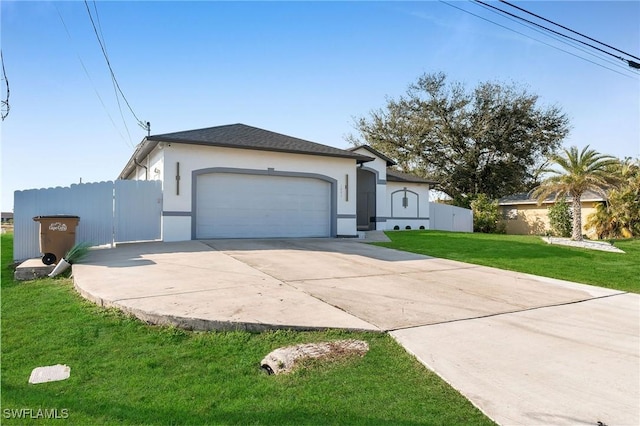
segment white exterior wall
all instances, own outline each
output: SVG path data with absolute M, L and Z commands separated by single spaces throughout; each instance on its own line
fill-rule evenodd
M 420 229 L 421 225 L 425 229 L 429 229 L 429 216 L 430 212 L 429 199 L 429 185 L 404 182 L 387 182 L 385 200 L 389 214 L 385 223 L 385 229 L 392 231 L 396 225 L 402 230 L 409 226 L 413 229 Z M 405 187 L 407 191 L 408 204 L 407 207 L 403 207 L 402 203 Z
M 149 157 L 160 171 L 160 178 L 163 182 L 163 241 L 191 240 L 192 236 L 192 194 L 194 171 L 213 168 L 266 171 L 271 168 L 275 172 L 305 173 L 322 175 L 336 180 L 336 205 L 337 221 L 336 234 L 344 236 L 356 236 L 356 164 L 353 159 L 231 148 L 163 143 L 161 149 L 156 148 Z M 176 162 L 180 163 L 179 195 L 177 193 L 176 169 Z M 160 159 L 153 161 L 157 152 Z M 348 189 L 346 184 L 348 178 Z
M 145 168 L 141 166 L 136 166 L 133 177 L 133 180 L 147 180 L 147 176 Z
M 157 147 L 150 154 L 147 158 L 147 163 L 149 180 L 162 180 L 163 173 L 164 169 L 164 158 L 162 150 Z
M 130 177 L 131 180 L 162 180 L 164 164 L 163 153 L 161 148 L 157 147 L 140 163 L 142 165 L 136 165 L 136 166 L 134 171 Z
M 363 147 L 354 151 L 360 154 L 375 157 L 374 161 L 364 163 L 362 167 L 368 170 L 373 170 L 377 173 L 378 179 L 376 190 L 376 230 L 393 230 L 394 226 L 399 226 L 401 230 L 409 226 L 413 229 L 418 229 L 423 225 L 425 229 L 429 229 L 429 185 L 404 182 L 393 182 L 387 181 L 387 162 Z M 409 204 L 406 209 L 402 205 L 402 198 L 406 187 Z M 399 189 L 403 191 L 398 194 Z

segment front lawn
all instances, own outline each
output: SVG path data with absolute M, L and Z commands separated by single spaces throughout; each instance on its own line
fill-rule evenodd
M 26 282 L 14 282 L 11 267 L 12 235 L 2 235 L 2 341 L 1 386 L 2 424 L 73 424 L 77 425 L 116 424 L 190 424 L 194 425 L 215 424 L 366 424 L 413 425 L 494 424 L 465 398 L 408 354 L 389 335 L 376 333 L 278 331 L 256 334 L 245 332 L 190 332 L 173 328 L 149 326 L 114 310 L 101 308 L 78 297 L 69 278 L 44 279 Z M 260 360 L 273 349 L 292 344 L 346 338 L 364 339 L 370 344 L 370 352 L 364 357 L 328 363 L 313 363 L 291 375 L 268 376 L 259 369 Z M 32 368 L 60 363 L 72 367 L 69 380 L 33 385 L 27 383 Z M 43 419 L 48 415 L 59 419 Z
M 556 245 L 549 245 L 536 236 L 503 235 L 472 233 L 459 233 L 439 231 L 391 231 L 386 233 L 393 242 L 377 244 L 382 246 L 437 257 L 560 279 L 637 293 L 640 293 L 640 239 L 615 241 L 614 245 L 626 253 L 621 254 Z

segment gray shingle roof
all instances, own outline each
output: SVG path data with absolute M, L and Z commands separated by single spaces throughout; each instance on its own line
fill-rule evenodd
M 380 152 L 368 145 L 361 145 L 347 149 L 350 151 L 355 151 L 361 148 L 362 148 L 368 151 L 374 155 L 387 162 L 387 166 L 392 166 L 397 164 L 395 161 Z
M 521 193 L 514 194 L 500 198 L 498 204 L 501 205 L 532 204 L 537 204 L 537 199 L 532 197 L 530 192 L 525 192 Z M 603 196 L 592 191 L 587 191 L 581 195 L 581 202 L 592 201 L 605 201 L 605 198 Z M 544 203 L 554 202 L 555 197 L 556 196 L 552 194 L 545 199 Z M 566 199 L 570 200 L 573 198 L 569 197 Z
M 437 184 L 434 180 L 425 179 L 415 175 L 398 171 L 390 167 L 398 164 L 395 161 L 377 150 L 368 145 L 360 145 L 347 149 L 352 152 L 362 148 L 386 162 L 387 168 L 387 180 L 394 182 L 418 183 Z
M 387 181 L 398 182 L 417 183 L 421 183 L 434 184 L 438 182 L 431 180 L 419 177 L 419 176 L 398 171 L 391 168 L 387 168 Z
M 152 141 L 226 147 L 294 153 L 347 158 L 352 158 L 359 162 L 367 162 L 373 159 L 363 155 L 321 144 L 254 127 L 242 124 L 233 124 L 207 128 L 156 135 L 148 136 L 147 140 Z

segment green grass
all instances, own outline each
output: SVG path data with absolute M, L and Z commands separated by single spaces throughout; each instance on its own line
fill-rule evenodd
M 255 334 L 244 332 L 192 332 L 171 328 L 150 326 L 114 310 L 101 308 L 78 297 L 69 278 L 44 279 L 25 282 L 14 282 L 11 267 L 12 235 L 2 235 L 2 303 L 1 424 L 194 424 L 371 424 L 414 425 L 493 424 L 457 392 L 409 355 L 389 335 L 376 333 L 278 331 Z M 327 363 L 314 362 L 289 375 L 268 376 L 259 369 L 259 361 L 273 349 L 286 345 L 344 338 L 365 339 L 371 348 L 365 356 Z M 27 383 L 32 368 L 60 363 L 72 367 L 69 380 L 33 385 Z M 69 416 L 64 420 L 22 419 L 9 418 L 11 410 L 31 409 L 34 417 L 39 411 L 57 409 L 60 416 Z
M 621 254 L 556 245 L 549 245 L 536 236 L 503 235 L 471 233 L 458 233 L 438 231 L 398 231 L 386 233 L 393 242 L 377 244 L 382 246 L 437 257 L 549 277 L 637 293 L 640 293 L 640 239 L 615 241 L 614 245 L 626 252 Z

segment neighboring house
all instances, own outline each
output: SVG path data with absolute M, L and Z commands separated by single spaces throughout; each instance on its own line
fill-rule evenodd
M 550 228 L 547 211 L 549 206 L 554 204 L 553 196 L 549 197 L 539 205 L 537 199 L 531 197 L 531 193 L 521 193 L 501 198 L 498 203 L 506 224 L 506 232 L 509 234 L 534 234 L 538 235 L 545 234 Z M 595 211 L 595 204 L 606 201 L 601 195 L 591 191 L 586 191 L 581 198 L 581 214 L 584 234 L 590 235 L 591 231 L 585 227 L 589 215 Z M 570 197 L 567 200 L 570 205 L 572 200 Z
M 6 224 L 13 223 L 14 215 L 14 213 L 12 212 L 1 212 L 1 223 Z
M 396 163 L 368 146 L 344 150 L 241 124 L 222 126 L 150 136 L 142 141 L 120 174 L 119 179 L 160 180 L 163 186 L 162 232 L 164 241 L 217 238 L 327 237 L 356 236 L 358 230 L 372 229 L 381 230 L 407 227 L 429 229 L 429 195 L 430 181 L 388 169 Z

